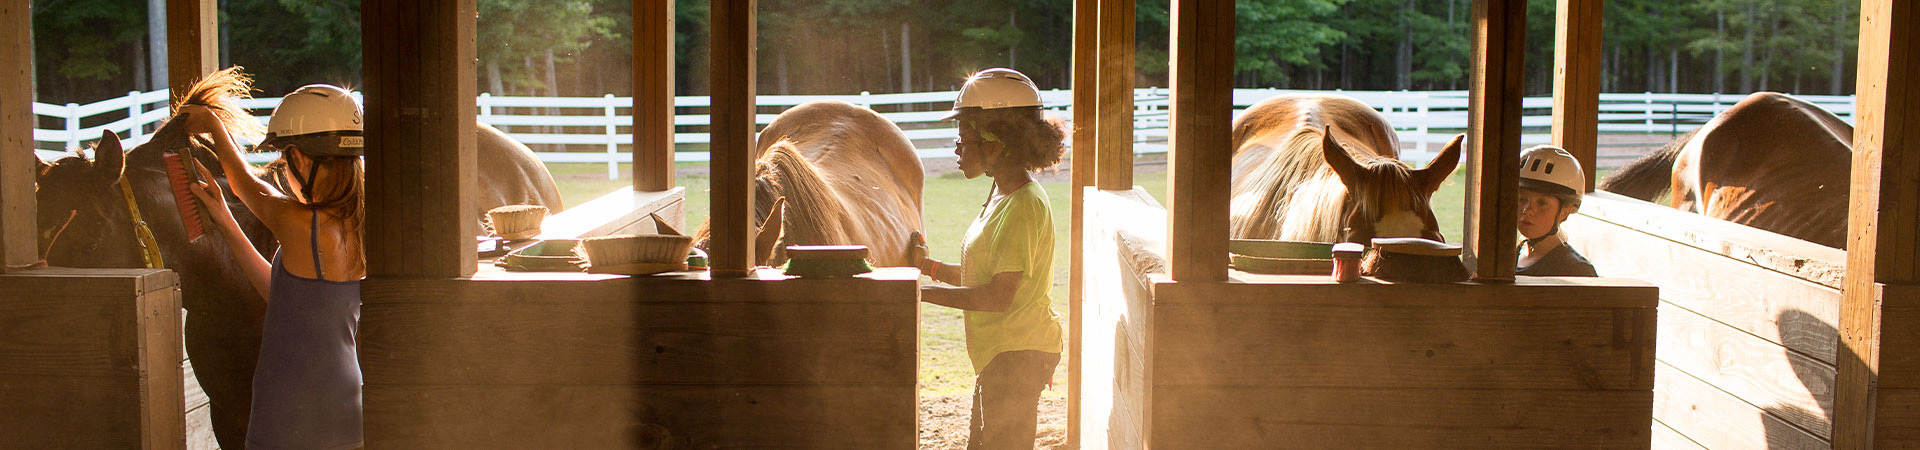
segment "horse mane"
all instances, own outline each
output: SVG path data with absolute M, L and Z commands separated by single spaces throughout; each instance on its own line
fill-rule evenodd
M 182 107 L 190 105 L 208 106 L 219 118 L 231 135 L 249 137 L 264 134 L 264 129 L 248 110 L 239 104 L 238 100 L 251 98 L 252 78 L 239 66 L 235 66 L 210 73 L 195 81 L 185 93 L 174 93 L 169 107 L 177 114 Z
M 1703 127 L 1689 132 L 1668 143 L 1660 149 L 1642 156 L 1598 184 L 1599 189 L 1650 202 L 1663 195 L 1670 189 L 1674 164 L 1679 153 Z
M 1315 211 L 1340 211 L 1346 203 L 1346 189 L 1330 166 L 1326 164 L 1321 148 L 1324 141 L 1324 131 L 1318 128 L 1304 127 L 1296 129 L 1276 151 L 1276 157 L 1266 158 L 1245 174 L 1247 180 L 1234 182 L 1233 198 L 1252 196 L 1249 200 L 1232 202 L 1250 211 L 1235 211 L 1230 226 L 1236 238 L 1308 240 L 1331 242 L 1339 237 L 1342 218 L 1341 214 L 1316 214 Z M 1364 158 L 1355 160 L 1365 165 Z
M 784 245 L 813 245 L 850 243 L 851 239 L 844 225 L 850 221 L 846 209 L 814 164 L 804 158 L 796 144 L 788 140 L 782 140 L 769 147 L 757 163 L 756 178 L 767 183 L 775 196 L 785 197 L 787 204 L 784 219 L 782 245 L 775 248 L 773 261 L 784 259 Z

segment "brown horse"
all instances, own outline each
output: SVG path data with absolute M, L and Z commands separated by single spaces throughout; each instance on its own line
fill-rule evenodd
M 1760 92 L 1751 95 L 1702 126 L 1620 170 L 1599 185 L 1601 189 L 1652 202 L 1664 193 L 1674 207 L 1840 249 L 1845 241 L 1853 128 L 1836 116 L 1810 103 L 1780 93 Z
M 1415 170 L 1398 161 L 1398 138 L 1381 113 L 1350 97 L 1326 94 L 1298 94 L 1273 97 L 1257 103 L 1233 122 L 1234 150 L 1231 185 L 1231 234 L 1233 238 L 1367 243 L 1374 237 L 1418 237 L 1444 241 L 1429 204 L 1431 196 L 1450 175 L 1459 161 L 1461 138 L 1456 136 L 1426 168 Z
M 754 220 L 764 224 L 756 241 L 756 265 L 777 265 L 785 262 L 785 245 L 859 244 L 870 247 L 873 263 L 882 266 L 907 266 L 908 233 L 921 228 L 921 197 L 924 173 L 913 146 L 897 126 L 869 108 L 838 101 L 814 101 L 796 106 L 780 114 L 761 132 L 755 154 Z M 705 248 L 712 226 L 709 218 L 694 233 L 700 248 Z M 784 202 L 784 214 L 774 208 Z
M 143 218 L 153 232 L 166 267 L 179 273 L 183 304 L 188 312 L 184 338 L 198 381 L 210 399 L 213 430 L 223 448 L 243 448 L 250 401 L 252 375 L 258 353 L 264 304 L 234 261 L 224 239 L 206 238 L 188 242 L 166 177 L 162 154 L 193 145 L 202 164 L 215 173 L 215 182 L 225 185 L 224 171 L 202 139 L 188 136 L 183 121 L 168 121 L 147 142 L 123 154 L 119 138 L 107 131 L 97 145 L 95 161 L 76 154 L 40 165 L 36 191 L 40 249 L 48 264 L 67 267 L 128 268 L 144 266 L 130 213 L 118 182 L 128 183 Z M 481 164 L 479 206 L 532 202 L 560 210 L 559 195 L 543 165 L 527 149 L 484 125 L 477 131 Z M 185 95 L 175 97 L 174 111 L 187 104 L 211 106 L 234 131 L 259 128 L 254 118 L 234 102 L 250 90 L 246 76 L 230 68 L 199 79 Z M 231 211 L 258 251 L 270 255 L 277 246 L 270 231 L 225 188 Z M 485 208 L 471 214 L 478 221 Z

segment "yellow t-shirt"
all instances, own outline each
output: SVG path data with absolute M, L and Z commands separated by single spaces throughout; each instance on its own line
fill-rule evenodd
M 1009 309 L 1003 312 L 964 311 L 968 351 L 976 373 L 981 372 L 995 356 L 1002 352 L 1028 350 L 1058 353 L 1062 350 L 1062 332 L 1057 314 L 1052 311 L 1049 295 L 1052 281 L 1053 229 L 1048 201 L 1040 184 L 1031 182 L 1005 196 L 993 201 L 970 225 L 963 240 L 962 265 L 964 279 L 960 285 L 967 287 L 985 286 L 997 273 L 1020 272 L 1024 274 Z

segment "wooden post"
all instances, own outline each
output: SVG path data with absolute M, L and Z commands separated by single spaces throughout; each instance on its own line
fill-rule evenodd
M 1518 155 L 1520 148 L 1520 135 L 1526 2 L 1522 0 L 1478 0 L 1473 3 L 1469 128 L 1467 142 L 1469 152 L 1465 234 L 1466 261 L 1475 279 L 1486 281 L 1511 281 L 1514 277 L 1517 260 Z
M 1920 74 L 1915 44 L 1916 5 L 1907 0 L 1867 0 L 1862 3 L 1855 135 L 1852 167 L 1846 273 L 1839 323 L 1841 344 L 1835 393 L 1833 444 L 1836 449 L 1906 448 L 1920 443 L 1910 431 L 1920 416 L 1920 366 L 1920 336 L 1920 279 L 1920 250 L 1915 237 L 1920 226 L 1920 162 L 1920 87 L 1913 79 Z
M 362 5 L 366 154 L 366 255 L 369 278 L 456 278 L 470 275 L 476 271 L 475 236 L 479 234 L 477 218 L 471 216 L 476 189 L 475 126 L 475 0 L 421 0 L 404 2 L 367 2 Z
M 674 45 L 675 29 L 673 0 L 633 0 L 633 7 L 633 133 L 634 139 L 632 147 L 634 187 L 635 191 L 664 191 L 672 188 L 674 183 Z
M 167 32 L 168 80 L 173 93 L 184 93 L 201 77 L 218 69 L 219 49 L 218 45 L 217 0 L 167 0 Z
M 27 0 L 11 0 L 0 4 L 0 34 L 5 41 L 16 43 L 0 49 L 0 273 L 4 273 L 7 266 L 18 266 L 31 264 L 39 260 L 36 215 L 35 180 L 36 176 L 31 105 L 34 96 L 32 66 L 31 31 L 31 2 Z
M 1095 172 L 1096 184 L 1103 190 L 1125 190 L 1133 187 L 1133 94 L 1135 30 L 1135 0 L 1098 0 L 1098 99 L 1096 103 L 1097 118 L 1094 127 L 1097 167 Z
M 1171 34 L 1172 84 L 1169 184 L 1169 271 L 1175 281 L 1224 281 L 1227 276 L 1228 250 L 1229 174 L 1232 162 L 1232 78 L 1234 63 L 1234 28 L 1218 25 L 1235 23 L 1233 0 L 1174 0 L 1171 6 Z
M 1069 300 L 1068 377 L 1068 448 L 1079 448 L 1080 431 L 1079 422 L 1080 413 L 1081 353 L 1083 318 L 1082 304 L 1083 296 L 1085 191 L 1095 179 L 1096 139 L 1092 127 L 1084 125 L 1096 123 L 1098 71 L 1098 0 L 1074 0 L 1073 18 L 1072 113 L 1071 160 L 1071 208 Z
M 1597 118 L 1600 87 L 1604 0 L 1558 0 L 1556 15 L 1552 145 L 1568 150 L 1581 165 L 1586 178 L 1585 191 L 1594 190 L 1597 168 Z
M 746 276 L 753 263 L 753 250 L 750 245 L 757 224 L 752 224 L 751 154 L 755 145 L 755 0 L 710 0 L 710 59 L 712 183 L 711 200 L 712 241 L 709 250 L 713 276 Z

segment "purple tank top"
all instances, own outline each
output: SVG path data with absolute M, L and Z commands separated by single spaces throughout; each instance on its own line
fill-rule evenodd
M 359 281 L 340 282 L 326 281 L 316 252 L 314 265 L 318 279 L 302 278 L 288 273 L 276 254 L 270 284 L 270 299 L 265 318 L 259 361 L 255 372 L 247 445 L 256 450 L 296 449 L 345 449 L 363 446 L 361 372 L 357 362 L 356 338 L 360 309 Z M 313 248 L 318 248 L 316 237 L 310 236 Z

